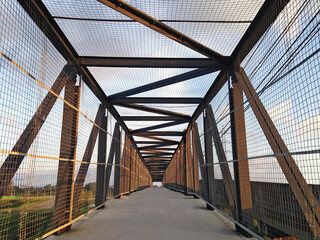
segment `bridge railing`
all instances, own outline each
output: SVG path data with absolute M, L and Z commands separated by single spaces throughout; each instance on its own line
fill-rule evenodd
M 320 239 L 320 198 L 319 143 L 320 129 L 319 86 L 320 82 L 319 67 L 319 3 L 315 1 L 290 1 L 274 22 L 241 63 L 233 67 L 225 74 L 226 82 L 198 118 L 188 127 L 186 137 L 179 147 L 166 171 L 163 181 L 164 186 L 189 194 L 200 196 L 208 202 L 208 208 L 214 208 L 221 211 L 235 221 L 239 231 L 256 234 L 267 239 Z
M 152 185 L 151 177 L 135 147 L 120 123 L 107 108 L 88 83 L 87 76 L 80 71 L 78 66 L 65 58 L 48 37 L 48 33 L 38 25 L 48 29 L 48 23 L 31 19 L 30 15 L 36 17 L 37 13 L 29 7 L 30 14 L 16 1 L 0 1 L 0 135 L 0 239 L 32 239 L 44 237 L 54 233 L 60 233 L 71 227 L 71 224 L 95 209 L 103 207 L 106 200 Z M 25 4 L 31 5 L 31 1 L 24 1 Z

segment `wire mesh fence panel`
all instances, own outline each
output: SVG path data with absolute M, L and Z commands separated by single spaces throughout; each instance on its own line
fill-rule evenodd
M 60 231 L 70 227 L 71 223 L 96 208 L 97 186 L 102 190 L 102 204 L 105 200 L 104 195 L 109 198 L 114 196 L 114 169 L 109 171 L 108 166 L 114 166 L 112 144 L 114 137 L 115 121 L 88 86 L 82 81 L 82 77 L 72 65 L 67 62 L 37 25 L 16 1 L 1 1 L 0 6 L 0 122 L 0 133 L 1 137 L 0 148 L 0 239 L 33 239 Z M 151 185 L 150 174 L 143 169 L 142 176 L 138 176 L 140 181 L 132 190 Z M 106 152 L 104 159 L 111 155 L 109 163 L 105 161 L 98 162 L 99 148 L 104 148 Z M 103 132 L 108 136 L 103 145 L 99 144 L 99 136 Z M 127 184 L 129 168 L 125 164 L 126 177 L 123 183 L 128 192 Z M 98 165 L 104 176 L 109 177 L 97 178 Z M 141 160 L 138 156 L 135 160 L 139 166 L 143 168 Z M 118 145 L 124 145 L 120 138 L 116 135 Z M 127 162 L 134 161 L 126 153 Z M 103 125 L 102 119 L 106 121 L 107 126 Z
M 319 225 L 318 220 L 312 220 L 309 212 L 302 203 L 303 199 L 294 185 L 293 178 L 297 181 L 304 184 L 299 187 L 304 194 L 317 219 L 319 218 L 318 212 L 318 201 L 319 197 L 317 187 L 319 179 L 318 166 L 318 151 L 319 147 L 318 134 L 319 129 L 318 125 L 319 105 L 318 97 L 319 77 L 316 72 L 319 65 L 319 60 L 317 56 L 319 49 L 319 12 L 320 6 L 317 1 L 291 1 L 282 12 L 275 22 L 242 63 L 250 81 L 257 94 L 251 97 L 245 91 L 245 119 L 252 194 L 253 214 L 244 215 L 245 220 L 251 224 L 253 229 L 263 236 L 275 237 L 294 236 L 304 239 L 312 239 L 319 236 Z M 264 118 L 269 117 L 275 126 L 273 133 L 280 135 L 272 141 L 260 121 L 253 103 L 260 100 L 266 110 Z M 295 176 L 290 176 L 277 154 L 283 154 L 287 162 L 292 161 L 295 165 L 289 165 Z M 275 143 L 281 147 L 281 151 L 275 151 Z
M 320 4 L 318 0 L 254 2 L 187 1 L 183 4 L 175 1 L 163 3 L 156 1 L 128 1 L 133 5 L 205 45 L 234 58 L 233 50 L 238 51 L 237 45 L 252 49 L 242 56 L 247 49 L 240 50 L 239 65 L 235 60 L 225 73 L 225 83 L 209 102 L 206 92 L 212 85 L 212 79 L 222 75 L 216 72 L 148 91 L 138 91 L 135 97 L 155 97 L 198 98 L 193 104 L 148 103 L 143 106 L 127 103 L 115 107 L 111 106 L 105 94 L 114 94 L 164 79 L 170 79 L 194 70 L 194 68 L 154 68 L 86 67 L 79 65 L 78 54 L 87 56 L 200 58 L 201 54 L 166 37 L 96 2 L 90 1 L 0 1 L 0 239 L 34 239 L 65 231 L 77 220 L 104 205 L 106 200 L 143 189 L 160 180 L 165 187 L 203 198 L 209 206 L 213 206 L 236 221 L 237 227 L 267 239 L 320 239 L 320 194 L 319 159 L 320 111 L 319 94 Z M 266 8 L 270 5 L 283 10 L 252 48 L 239 40 L 255 27 L 250 24 L 262 5 Z M 149 142 L 142 136 L 136 136 L 128 127 L 147 132 L 162 127 L 167 133 L 179 129 L 179 134 L 171 139 L 151 137 Z M 182 122 L 166 124 L 164 114 Z M 147 120 L 136 123 L 131 119 L 148 116 L 153 122 Z M 195 120 L 190 117 L 195 112 L 201 112 Z M 265 18 L 273 19 L 277 9 Z M 126 125 L 118 114 L 126 116 Z M 152 151 L 147 145 L 158 144 Z M 177 113 L 176 109 L 183 111 L 184 115 Z M 258 12 L 257 18 L 266 13 Z M 110 79 L 118 80 L 111 85 Z M 165 51 L 154 50 L 156 46 Z
M 200 180 L 201 196 L 206 200 L 238 221 L 245 227 L 262 237 L 275 239 L 284 238 L 315 239 L 319 237 L 319 140 L 319 90 L 319 34 L 320 6 L 318 1 L 290 1 L 275 21 L 250 52 L 241 64 L 245 68 L 234 75 L 229 83 L 225 84 L 212 100 L 211 104 L 218 134 L 213 134 L 213 139 L 218 135 L 227 163 L 219 161 L 221 151 L 213 140 L 213 155 L 214 178 L 206 180 L 208 165 L 206 161 L 197 161 L 201 175 Z M 224 164 L 228 164 L 234 190 L 233 203 L 229 201 L 223 169 Z M 201 115 L 197 121 L 200 131 L 198 141 L 199 147 L 207 160 L 205 142 L 206 132 L 202 131 L 205 124 Z M 209 201 L 206 191 L 211 180 L 214 184 L 213 200 Z M 168 178 L 172 171 L 173 165 L 169 164 L 166 174 L 165 182 L 170 182 Z M 203 113 L 208 116 L 208 109 Z M 201 172 L 201 164 L 204 168 Z

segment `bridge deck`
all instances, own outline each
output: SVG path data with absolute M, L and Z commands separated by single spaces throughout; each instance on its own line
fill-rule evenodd
M 71 230 L 59 236 L 53 236 L 49 239 L 59 240 L 57 239 L 106 239 L 110 240 L 117 239 L 128 239 L 132 240 L 151 239 L 169 239 L 178 240 L 199 239 L 203 240 L 208 239 L 221 239 L 225 240 L 248 239 L 238 235 L 233 224 L 214 211 L 208 211 L 204 202 L 200 200 L 174 192 L 164 188 L 149 188 L 144 190 L 111 202 L 105 209 L 96 211 L 93 215 L 74 224 Z

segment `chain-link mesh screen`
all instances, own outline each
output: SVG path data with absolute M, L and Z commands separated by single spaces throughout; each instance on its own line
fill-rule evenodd
M 104 204 L 106 199 L 115 197 L 115 182 L 118 181 L 118 195 L 151 185 L 150 175 L 128 139 L 124 142 L 124 133 L 111 115 L 104 108 L 100 101 L 83 81 L 73 66 L 69 65 L 20 5 L 14 1 L 0 1 L 0 120 L 0 133 L 1 137 L 0 148 L 0 239 L 33 239 L 56 232 L 60 232 L 85 214 Z M 124 179 L 115 173 L 115 167 L 127 172 Z M 129 148 L 133 156 L 127 154 Z M 124 157 L 127 163 L 121 164 Z
M 319 238 L 319 161 L 319 53 L 320 46 L 319 39 L 320 5 L 318 1 L 291 1 L 284 9 L 251 51 L 241 64 L 243 70 L 235 70 L 235 73 L 216 95 L 204 112 L 210 126 L 206 129 L 202 114 L 197 121 L 199 130 L 198 148 L 203 154 L 203 159 L 194 165 L 201 173 L 199 184 L 203 191 L 199 194 L 208 202 L 240 223 L 250 231 L 266 239 L 315 239 Z M 184 189 L 185 183 L 176 185 L 174 175 L 175 165 L 170 163 L 165 176 L 164 184 L 173 188 Z M 212 161 L 206 145 L 206 134 L 212 139 Z M 213 166 L 213 175 L 209 172 Z M 213 130 L 218 129 L 218 136 Z M 221 162 L 225 156 L 226 162 Z M 230 198 L 229 192 L 234 193 Z M 191 181 L 189 176 L 186 182 Z

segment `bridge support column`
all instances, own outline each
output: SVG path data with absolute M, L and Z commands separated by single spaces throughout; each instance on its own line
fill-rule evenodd
M 207 114 L 207 109 L 206 109 L 203 115 L 204 129 L 204 134 L 205 152 L 206 166 L 208 181 L 207 190 L 208 198 L 208 202 L 213 203 L 214 185 L 214 173 L 213 156 L 212 141 L 212 137 L 210 129 L 211 127 L 209 124 L 209 120 Z M 211 206 L 207 206 L 210 210 L 214 210 Z
M 132 169 L 133 153 L 133 146 L 131 142 L 130 145 L 130 155 L 129 162 L 130 160 L 129 165 L 129 177 L 128 181 L 129 195 L 132 191 Z
M 95 202 L 95 206 L 97 207 L 104 203 L 106 199 L 106 194 L 105 192 L 106 188 L 105 183 L 106 185 L 106 168 L 105 164 L 106 162 L 107 132 L 107 117 L 103 117 L 103 119 L 101 123 L 101 129 L 99 130 L 98 151 L 98 160 L 96 180 L 96 189 Z
M 76 212 L 78 209 L 78 205 L 85 180 L 88 170 L 92 156 L 94 148 L 99 131 L 98 125 L 99 126 L 101 126 L 101 123 L 105 116 L 105 108 L 101 103 L 95 118 L 94 124 L 91 131 L 81 164 L 76 178 L 74 186 L 73 209 L 73 216 L 74 218 Z
M 195 127 L 195 122 L 193 119 L 192 124 L 192 139 L 190 142 L 191 145 L 192 143 L 192 150 L 193 148 L 192 155 L 193 177 L 193 187 L 194 193 L 199 194 L 199 170 L 198 165 L 199 163 L 197 155 L 197 152 L 195 148 L 195 136 L 194 131 L 195 133 L 194 125 Z M 195 196 L 197 195 L 193 195 Z M 194 197 L 196 198 L 198 197 Z
M 202 190 L 203 198 L 206 200 L 208 200 L 208 190 L 207 192 L 208 186 L 208 180 L 205 163 L 204 160 L 201 146 L 200 141 L 200 139 L 198 127 L 196 122 L 194 123 L 193 134 L 193 149 L 196 153 L 197 158 L 198 160 L 197 165 L 199 162 L 200 168 L 200 170 L 202 178 Z
M 120 193 L 120 171 L 121 169 L 120 164 L 120 160 L 121 142 L 121 134 L 120 129 L 117 130 L 119 131 L 117 134 L 118 139 L 116 139 L 115 146 L 115 164 L 114 181 L 114 196 L 118 196 Z
M 228 201 L 230 206 L 234 206 L 234 190 L 233 181 L 231 175 L 231 174 L 227 160 L 220 136 L 215 118 L 212 109 L 210 105 L 206 108 L 206 111 L 208 119 L 209 128 L 211 132 L 213 139 L 221 170 L 227 195 Z
M 184 137 L 183 142 L 183 171 L 184 175 L 183 173 L 184 181 L 184 195 L 188 195 L 188 179 L 187 174 L 188 176 L 187 169 L 187 159 L 186 142 L 186 137 Z
M 58 175 L 57 177 L 56 194 L 54 216 L 54 225 L 56 229 L 72 220 L 73 196 L 74 185 L 73 184 L 74 179 L 75 163 L 71 160 L 75 160 L 76 156 L 77 138 L 78 132 L 79 112 L 74 109 L 79 107 L 80 101 L 80 86 L 76 86 L 76 74 L 73 78 L 66 82 L 65 89 L 64 98 L 66 102 L 64 103 L 61 136 L 60 152 L 59 157 L 65 160 L 59 160 Z M 57 232 L 58 235 L 69 229 L 72 226 L 69 226 Z M 72 104 L 73 108 L 66 103 Z
M 119 133 L 120 135 L 119 125 L 120 124 L 116 123 L 114 129 L 112 137 L 113 136 L 111 143 L 108 159 L 105 176 L 106 174 L 105 191 L 105 197 L 107 197 L 110 186 L 109 186 L 111 174 L 115 152 L 115 150 L 118 139 L 120 139 Z
M 232 88 L 229 85 L 229 92 L 230 116 L 232 144 L 232 152 L 234 160 L 243 159 L 248 159 L 247 148 L 246 135 L 245 122 L 243 100 L 243 93 L 236 88 L 237 87 Z M 252 209 L 252 200 L 251 185 L 250 181 L 248 160 L 242 160 L 240 161 L 234 161 L 233 165 L 234 169 L 235 202 L 235 218 L 238 222 L 247 227 L 247 224 L 243 220 L 243 211 L 247 210 Z M 249 237 L 251 235 L 237 225 L 236 226 L 237 231 Z

